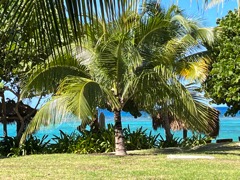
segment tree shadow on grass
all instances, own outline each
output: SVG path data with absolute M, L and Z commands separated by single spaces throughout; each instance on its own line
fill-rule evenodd
M 158 149 L 159 148 L 153 149 L 137 150 L 132 151 L 128 151 L 128 155 L 151 155 L 166 154 L 175 154 L 184 153 L 184 152 L 181 148 L 177 147 L 172 147 L 168 148 L 164 148 Z
M 233 155 L 240 156 L 240 143 L 210 143 L 212 144 L 208 144 L 192 148 L 191 149 L 187 148 L 174 147 L 170 148 L 154 149 L 129 151 L 128 154 L 129 155 L 148 155 L 167 154 L 216 154 Z
M 0 156 L 0 160 L 3 159 L 9 158 L 6 156 Z
M 218 154 L 235 155 L 240 156 L 240 143 L 211 143 L 213 144 L 209 144 L 202 146 L 195 148 L 188 151 L 192 153 L 197 153 L 214 154 Z

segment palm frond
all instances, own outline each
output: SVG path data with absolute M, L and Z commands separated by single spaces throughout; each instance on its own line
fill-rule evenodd
M 207 9 L 211 8 L 217 5 L 219 6 L 221 3 L 223 8 L 225 0 L 212 0 L 209 2 L 207 2 L 206 10 Z
M 26 132 L 24 133 L 23 140 L 29 134 L 30 134 L 41 127 L 41 125 L 57 124 L 66 121 L 71 121 L 72 118 L 82 121 L 82 123 L 89 123 L 94 115 L 96 109 L 102 101 L 105 103 L 110 103 L 113 108 L 120 108 L 119 101 L 115 97 L 111 90 L 105 89 L 101 87 L 98 83 L 89 79 L 79 77 L 75 76 L 68 76 L 63 80 L 59 86 L 58 90 L 51 100 L 45 104 L 39 110 L 27 128 Z
M 85 66 L 81 64 L 82 63 L 71 55 L 67 54 L 64 54 L 66 55 L 56 57 L 54 58 L 50 56 L 47 64 L 45 63 L 39 66 L 38 64 L 35 68 L 29 72 L 29 76 L 26 82 L 23 82 L 23 86 L 22 97 L 24 97 L 28 96 L 28 92 L 30 92 L 33 90 L 37 93 L 51 93 L 55 92 L 57 87 L 62 79 L 69 75 L 74 75 L 82 77 L 89 77 L 89 75 Z
M 215 109 L 209 105 L 207 100 L 204 96 L 203 92 L 201 90 L 200 91 L 198 86 L 190 84 L 188 84 L 184 87 L 186 87 L 191 94 L 191 95 L 194 100 L 195 106 L 196 104 L 198 114 L 200 114 L 196 117 L 198 120 L 199 121 L 205 121 L 207 129 L 205 132 L 208 133 L 213 131 L 218 127 L 216 127 L 219 116 L 219 112 Z M 197 125 L 199 124 L 195 123 L 197 124 L 195 125 L 198 131 L 203 132 L 204 132 L 203 130 L 199 129 Z
M 206 43 L 210 45 L 212 45 L 212 43 L 213 43 L 215 39 L 214 40 L 214 35 L 213 28 L 199 28 L 194 32 L 192 32 L 192 35 L 197 39 L 201 40 L 203 42 L 201 43 Z
M 111 103 L 111 107 L 115 108 L 119 108 L 119 102 L 115 97 L 113 93 L 110 88 L 105 88 L 102 84 L 92 80 L 76 76 L 67 76 L 61 83 L 56 94 L 58 96 L 67 96 L 71 97 L 68 102 L 70 110 L 71 110 L 73 114 L 74 114 L 80 118 L 89 115 L 89 112 L 94 112 L 97 106 L 99 106 L 101 101 L 105 102 L 106 103 Z M 79 108 L 83 103 L 84 108 Z M 80 101 L 83 99 L 83 102 Z M 83 113 L 86 112 L 88 113 Z M 83 114 L 85 115 L 80 115 Z
M 163 36 L 169 35 L 167 32 L 169 25 L 170 24 L 169 19 L 167 19 L 161 11 L 159 13 L 149 17 L 150 16 L 142 16 L 142 18 L 139 26 L 136 32 L 135 43 L 139 46 L 140 46 L 144 43 L 149 42 L 149 44 L 155 44 L 153 43 L 157 40 L 163 39 L 167 39 L 165 38 L 167 37 L 163 38 L 157 36 L 160 34 Z
M 189 125 L 193 129 L 197 131 L 204 132 L 209 132 L 209 121 L 211 124 L 211 120 L 209 117 L 212 115 L 218 116 L 215 111 L 206 111 L 206 109 L 210 109 L 209 107 L 203 104 L 199 103 L 199 101 L 204 99 L 198 99 L 185 87 L 176 79 L 177 75 L 167 68 L 163 66 L 157 66 L 154 71 L 145 72 L 142 77 L 140 81 L 145 81 L 138 84 L 144 84 L 144 86 L 138 86 L 138 90 L 136 92 L 135 102 L 136 101 L 140 103 L 142 108 L 147 110 L 151 114 L 156 114 L 159 108 L 163 108 L 163 107 L 167 106 L 168 112 L 171 112 L 177 119 L 181 119 L 184 123 Z M 154 86 L 156 88 L 150 88 Z
M 132 11 L 137 12 L 140 2 L 141 1 L 129 0 L 120 1 L 104 0 L 58 0 L 54 1 L 50 0 L 41 0 L 43 1 L 33 0 L 29 1 L 23 0 L 11 0 L 9 1 L 4 1 L 3 4 L 4 10 L 0 12 L 0 17 L 1 19 L 0 26 L 5 28 L 6 32 L 18 29 L 18 27 L 23 27 L 27 26 L 29 30 L 29 40 L 26 45 L 28 49 L 31 48 L 36 48 L 36 54 L 41 54 L 43 50 L 48 51 L 54 56 L 63 55 L 62 51 L 56 48 L 56 46 L 61 47 L 70 45 L 73 42 L 82 44 L 80 43 L 84 37 L 84 32 L 88 31 L 95 32 L 93 24 L 96 18 L 101 18 L 104 27 L 108 22 L 113 21 L 126 12 L 129 6 Z M 9 41 L 13 42 L 17 31 L 14 31 Z M 68 51 L 70 52 L 72 46 L 68 46 Z M 90 24 L 90 26 L 85 26 L 85 24 Z
M 66 97 L 62 96 L 60 97 L 53 97 L 50 101 L 46 103 L 39 109 L 37 113 L 31 121 L 28 126 L 23 135 L 21 139 L 21 142 L 24 142 L 28 135 L 40 129 L 41 126 L 47 126 L 50 124 L 57 124 L 61 122 L 62 122 L 68 118 L 69 112 L 65 110 L 68 108 L 68 101 L 69 97 Z
M 196 57 L 199 59 L 196 61 L 183 61 L 179 63 L 178 63 L 176 72 L 178 73 L 180 77 L 191 82 L 196 81 L 196 80 L 199 82 L 203 82 L 206 78 L 208 74 L 208 63 L 206 63 L 208 60 L 206 56 L 206 58 L 202 57 Z M 187 56 L 186 60 L 188 58 Z

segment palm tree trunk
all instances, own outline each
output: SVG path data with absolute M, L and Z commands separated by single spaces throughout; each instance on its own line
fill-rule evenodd
M 117 110 L 114 110 L 114 114 L 115 128 L 115 155 L 117 155 L 122 156 L 127 155 L 125 146 L 123 133 L 122 128 L 121 115 L 121 111 Z

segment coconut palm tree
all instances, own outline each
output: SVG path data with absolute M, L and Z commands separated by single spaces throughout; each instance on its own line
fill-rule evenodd
M 179 18 L 177 23 L 172 23 L 172 31 L 171 38 L 161 39 L 160 43 L 156 36 L 152 39 L 145 39 L 151 41 L 145 42 L 147 46 L 146 52 L 143 53 L 145 57 L 144 67 L 141 67 L 144 72 L 146 67 L 149 71 L 149 67 L 153 66 L 157 67 L 164 66 L 171 70 L 173 74 L 174 73 L 178 80 L 184 79 L 185 80 L 200 83 L 206 78 L 207 72 L 207 67 L 210 60 L 208 56 L 208 52 L 203 50 L 201 47 L 204 46 L 205 42 L 213 41 L 212 36 L 210 29 L 200 27 L 198 23 L 193 21 L 189 21 L 185 19 Z M 168 121 L 168 114 L 175 114 L 176 107 L 172 107 L 172 102 L 178 100 L 168 96 L 165 100 L 162 96 L 158 100 L 154 99 L 155 106 L 152 104 L 146 108 L 150 114 L 155 117 L 159 110 L 161 110 L 161 115 L 164 116 L 165 123 L 166 139 L 170 140 L 172 136 L 170 132 L 170 125 Z M 209 107 L 204 103 L 202 98 L 194 96 L 193 101 L 197 111 L 198 110 L 201 109 L 200 106 L 205 108 L 205 112 L 208 112 L 208 115 L 204 117 L 205 120 L 208 119 L 210 124 L 213 119 L 218 116 L 217 112 L 212 108 Z M 148 18 L 157 14 L 163 16 L 164 14 L 160 8 L 153 4 L 148 4 L 148 6 L 146 9 L 148 14 Z M 207 130 L 201 129 L 196 120 L 194 124 L 190 124 L 189 126 L 198 131 L 208 133 L 212 131 L 212 129 Z M 168 13 L 165 13 L 166 17 L 164 18 L 173 20 L 177 17 L 172 15 L 170 10 Z M 190 118 L 197 118 L 195 117 L 191 117 L 185 113 L 186 117 L 182 116 L 181 119 L 185 118 L 185 124 L 189 124 L 186 121 L 189 121 Z M 174 6 L 171 7 L 176 11 L 178 11 L 178 15 L 182 13 Z M 182 20 L 184 26 L 180 26 L 178 25 L 180 19 Z M 151 55 L 146 56 L 150 47 L 151 51 Z M 151 99 L 151 94 L 154 93 L 150 91 L 148 99 Z M 156 78 L 156 76 L 154 82 L 157 86 Z M 202 102 L 199 103 L 199 99 L 202 99 Z M 192 92 L 187 88 L 186 91 Z M 174 28 L 177 24 L 178 28 Z M 157 47 L 154 43 L 158 43 Z M 150 56 L 154 54 L 154 57 Z M 203 122 L 204 120 L 198 121 Z
M 188 115 L 195 117 L 199 115 L 193 102 L 191 95 L 178 80 L 175 68 L 178 69 L 175 64 L 176 60 L 181 61 L 181 57 L 185 54 L 178 54 L 174 62 L 172 56 L 172 52 L 180 52 L 177 48 L 181 49 L 183 45 L 190 47 L 190 44 L 196 46 L 200 40 L 207 41 L 206 37 L 211 31 L 199 28 L 195 22 L 190 21 L 183 17 L 177 7 L 173 6 L 167 11 L 153 13 L 145 9 L 140 13 L 133 12 L 130 8 L 113 21 L 110 18 L 108 24 L 99 18 L 94 19 L 91 30 L 87 29 L 90 25 L 86 24 L 85 35 L 81 42 L 81 46 L 76 51 L 69 55 L 61 56 L 57 58 L 51 57 L 46 61 L 42 68 L 35 68 L 31 73 L 30 77 L 25 85 L 25 92 L 31 89 L 41 92 L 53 92 L 57 89 L 51 85 L 62 79 L 60 84 L 52 99 L 41 108 L 28 128 L 27 133 L 39 128 L 41 124 L 56 123 L 63 120 L 70 113 L 75 115 L 84 122 L 89 121 L 90 117 L 94 115 L 96 107 L 107 107 L 114 112 L 116 155 L 126 155 L 122 131 L 121 112 L 130 100 L 134 100 L 135 103 L 139 103 L 141 108 L 145 111 L 149 107 L 165 104 L 161 101 L 170 97 L 174 97 L 174 101 L 172 105 L 174 112 L 185 120 Z M 197 126 L 198 118 L 191 118 L 188 123 L 203 129 L 207 129 L 205 119 L 201 117 Z M 197 57 L 205 57 L 202 53 L 198 53 L 195 57 L 190 55 L 185 58 L 186 62 L 189 66 L 195 62 Z M 178 42 L 179 37 L 183 37 L 184 41 Z M 185 115 L 183 115 L 183 108 Z

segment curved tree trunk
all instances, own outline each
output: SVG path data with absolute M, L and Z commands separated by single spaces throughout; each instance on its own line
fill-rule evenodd
M 17 133 L 17 139 L 20 141 L 21 138 L 25 128 L 25 126 L 24 121 L 23 123 L 21 120 L 20 124 L 19 128 L 20 127 Z
M 117 110 L 114 110 L 114 115 L 115 127 L 114 125 L 115 129 L 115 155 L 117 155 L 122 156 L 127 155 L 125 146 L 123 133 L 122 128 L 121 115 L 121 111 Z

